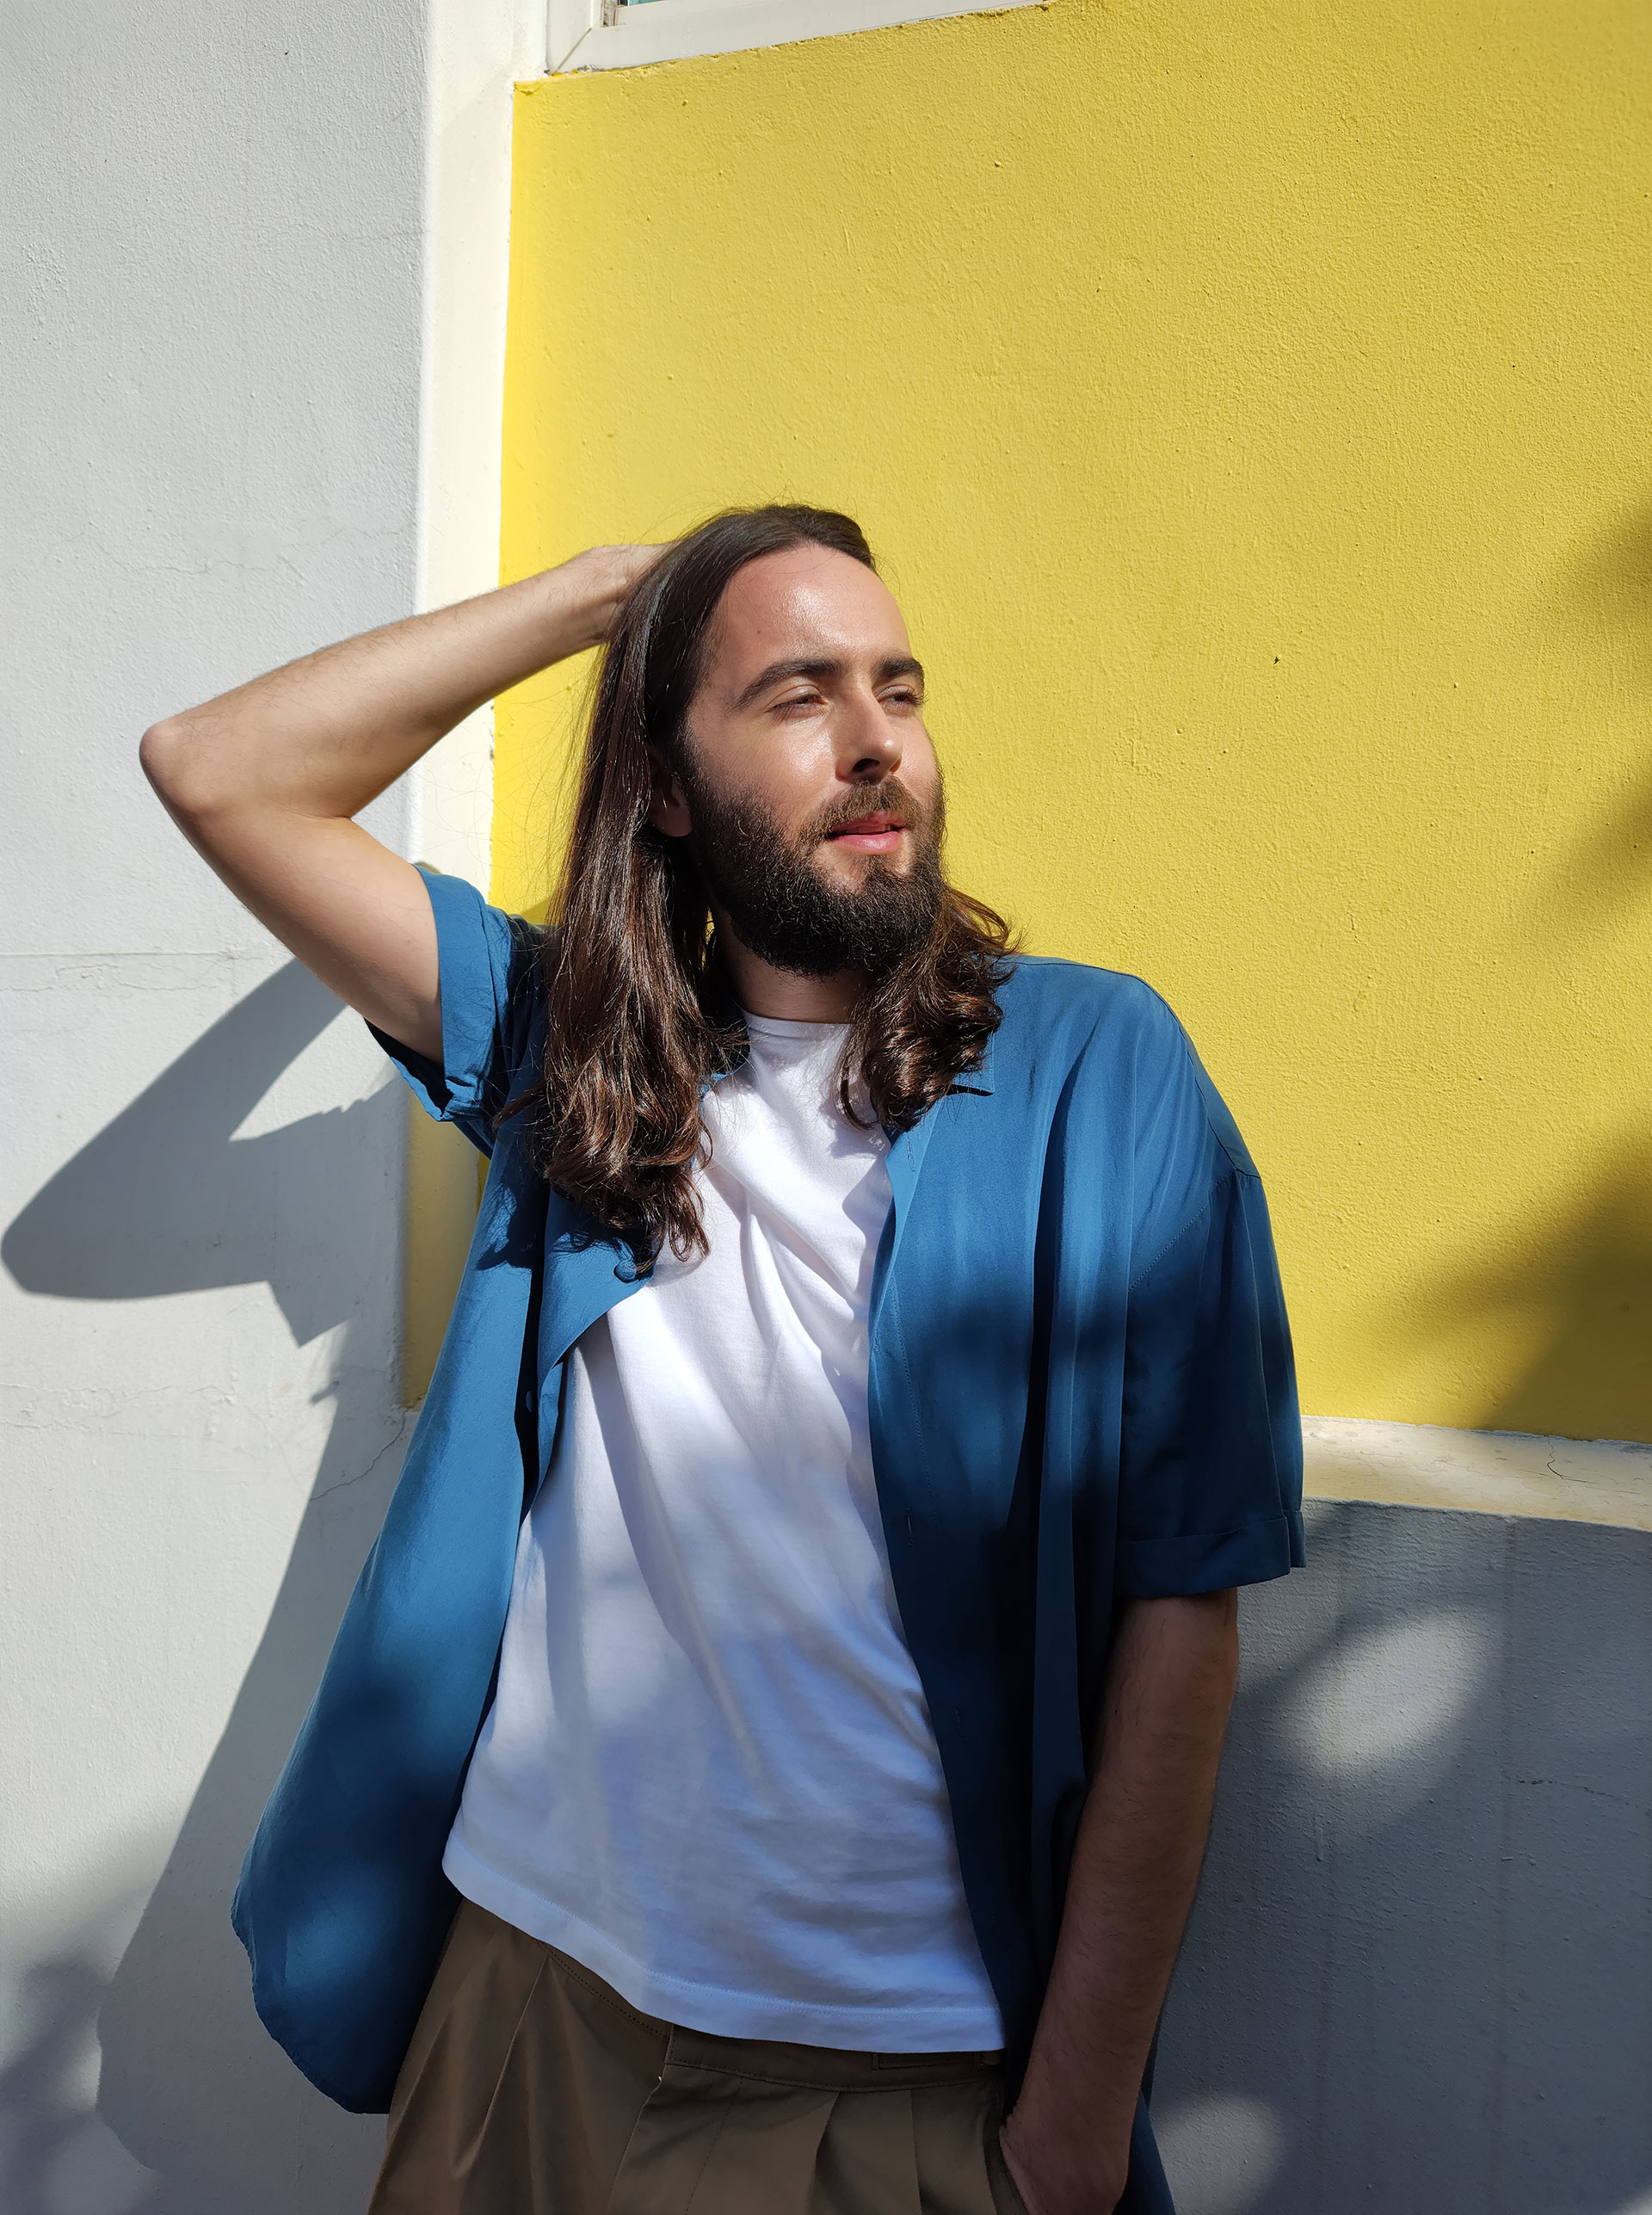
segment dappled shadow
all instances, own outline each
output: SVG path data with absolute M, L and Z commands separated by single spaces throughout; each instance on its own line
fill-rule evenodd
M 1641 1910 L 1652 1876 L 1645 1811 L 1652 1785 L 1652 1536 L 1585 1525 L 1310 1502 L 1310 1572 L 1243 1595 L 1244 1665 L 1206 1874 L 1163 2027 L 1155 2113 L 1182 2215 L 1321 2215 L 1345 2208 L 1494 2208 L 1499 2215 L 1617 2215 L 1652 2187 L 1652 2110 L 1643 2089 L 1652 2056 L 1652 1939 Z
M 1507 1260 L 1446 1273 L 1409 1299 L 1402 1329 L 1452 1342 L 1476 1317 L 1502 1317 L 1538 1345 L 1516 1375 L 1493 1385 L 1464 1418 L 1479 1427 L 1569 1436 L 1652 1441 L 1652 1126 L 1620 1139 L 1561 1219 L 1534 1219 L 1531 1234 Z M 1652 497 L 1627 507 L 1550 581 L 1536 611 L 1551 628 L 1628 666 L 1652 706 Z M 1578 934 L 1608 926 L 1652 891 L 1652 721 L 1649 721 L 1646 764 L 1631 790 L 1576 841 L 1532 898 L 1524 920 L 1532 941 L 1546 954 L 1576 947 Z M 1631 1032 L 1642 1012 L 1631 1005 L 1622 1011 Z M 1625 1121 L 1642 1113 L 1643 1101 L 1629 1099 Z
M 1451 1273 L 1422 1287 L 1408 1301 L 1405 1321 L 1409 1331 L 1452 1341 L 1469 1319 L 1495 1315 L 1538 1323 L 1538 1350 L 1473 1414 L 1474 1427 L 1570 1436 L 1652 1441 L 1652 1127 L 1623 1144 L 1586 1189 L 1570 1216 L 1536 1230 L 1506 1262 Z
M 8 2208 L 21 2215 L 62 2215 L 64 2163 L 102 2162 L 88 2215 L 222 2215 L 355 2210 L 364 2202 L 383 2126 L 344 2115 L 306 2086 L 254 2017 L 246 1960 L 229 1927 L 229 1902 L 243 1853 L 310 1700 L 355 1576 L 382 1520 L 410 1420 L 398 1406 L 383 1268 L 395 1256 L 404 1108 L 399 1086 L 259 1137 L 231 1135 L 283 1071 L 341 1011 L 341 1003 L 293 963 L 250 991 L 52 1178 L 6 1230 L 0 1260 L 27 1291 L 95 1302 L 264 1282 L 299 1343 L 333 1330 L 329 1440 L 263 1635 L 172 1849 L 111 1979 L 93 1947 L 36 1965 L 27 2043 L 0 2082 L 0 2126 L 9 2143 Z M 76 2077 L 93 2021 L 103 2051 L 96 2114 L 126 2153 L 100 2141 Z
M 1611 525 L 1595 535 L 1556 578 L 1549 603 L 1556 617 L 1567 622 L 1575 631 L 1593 635 L 1603 643 L 1615 645 L 1628 639 L 1639 676 L 1652 687 L 1652 496 L 1625 508 Z
M 1310 1502 L 1309 1573 L 1243 1595 L 1244 1664 L 1206 1873 L 1163 2026 L 1155 2118 L 1181 2215 L 1328 2215 L 1345 2208 L 1496 2210 L 1496 2215 L 1627 2215 L 1652 2205 L 1652 1944 L 1643 1910 L 1652 1883 L 1652 1534 L 1609 1527 L 1348 1503 Z M 1507 1257 L 1443 1272 L 1408 1299 L 1402 1330 L 1453 1347 L 1487 1319 L 1507 1324 L 1532 1351 L 1462 1419 L 1486 1428 L 1652 1441 L 1652 1127 L 1631 1096 L 1623 1135 L 1571 1197 L 1508 1243 Z M 1592 642 L 1652 695 L 1652 502 L 1642 502 L 1595 538 L 1545 592 L 1539 614 L 1575 645 Z M 1534 892 L 1523 922 L 1545 954 L 1618 921 L 1652 891 L 1652 743 L 1643 771 Z
M 1541 603 L 1540 614 L 1575 639 L 1589 641 L 1616 657 L 1628 656 L 1637 681 L 1652 694 L 1652 499 L 1636 504 L 1591 541 L 1556 579 Z M 1599 927 L 1652 886 L 1652 757 L 1636 784 L 1617 809 L 1577 839 L 1534 897 L 1531 921 L 1539 929 Z

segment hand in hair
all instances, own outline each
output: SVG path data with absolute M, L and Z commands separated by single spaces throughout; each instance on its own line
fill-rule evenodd
M 582 603 L 589 614 L 589 631 L 576 647 L 564 647 L 564 653 L 605 644 L 617 614 L 634 583 L 668 548 L 660 543 L 593 546 L 570 559 L 558 574 L 566 573 L 588 596 Z
M 649 546 L 598 546 L 522 583 L 324 648 L 151 727 L 139 749 L 143 768 L 188 838 L 246 906 L 324 983 L 380 1028 L 433 1060 L 441 1054 L 436 941 L 428 897 L 416 870 L 351 819 L 448 731 L 496 694 L 568 656 L 603 642 L 630 586 L 662 550 Z

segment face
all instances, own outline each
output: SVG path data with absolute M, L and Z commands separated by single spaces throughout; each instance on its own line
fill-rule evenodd
M 939 849 L 943 811 L 940 773 L 922 718 L 922 676 L 894 598 L 872 572 L 848 556 L 811 545 L 753 560 L 734 576 L 719 606 L 676 774 L 660 765 L 650 819 L 665 835 L 688 838 L 713 901 L 752 950 L 778 967 L 818 977 L 845 968 L 885 970 L 928 934 L 941 897 Z

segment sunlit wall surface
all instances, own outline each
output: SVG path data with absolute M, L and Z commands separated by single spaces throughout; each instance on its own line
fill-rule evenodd
M 1231 1101 L 1268 1181 L 1298 1338 L 1305 1406 L 1318 1413 L 1652 1440 L 1652 475 L 1646 305 L 1652 273 L 1652 49 L 1640 4 L 1425 7 L 1057 0 L 1051 6 L 520 88 L 504 482 L 504 571 L 519 575 L 596 540 L 666 535 L 726 502 L 795 496 L 850 508 L 865 522 L 932 674 L 933 723 L 951 779 L 953 873 L 1017 918 L 1030 947 L 1139 972 L 1172 1001 Z M 499 721 L 494 892 L 515 905 L 539 902 L 583 669 L 574 667 L 508 700 Z

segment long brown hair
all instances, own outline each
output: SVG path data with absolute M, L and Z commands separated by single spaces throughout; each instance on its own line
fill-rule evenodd
M 626 1239 L 645 1268 L 668 1241 L 680 1258 L 705 1252 L 706 1240 L 693 1178 L 706 1145 L 700 1113 L 704 1083 L 737 1066 L 747 1051 L 743 1023 L 721 972 L 706 893 L 686 839 L 664 837 L 649 824 L 651 742 L 674 767 L 683 760 L 687 713 L 701 677 L 712 622 L 728 582 L 750 560 L 811 542 L 876 568 L 862 531 L 847 515 L 804 506 L 768 506 L 718 514 L 672 546 L 637 581 L 614 619 L 596 682 L 571 834 L 542 955 L 547 1008 L 545 1058 L 536 1083 L 502 1112 L 532 1111 L 531 1157 L 553 1187 Z M 886 1128 L 909 1129 L 976 1064 L 1001 1017 L 994 996 L 1008 969 L 1008 926 L 985 904 L 946 885 L 928 938 L 885 974 L 870 980 L 855 1009 L 841 1064 L 840 1099 L 847 1114 L 857 1076 Z

